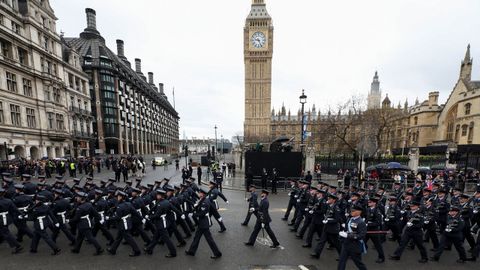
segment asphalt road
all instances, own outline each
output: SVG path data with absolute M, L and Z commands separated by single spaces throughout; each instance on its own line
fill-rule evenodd
M 244 199 L 245 194 L 241 191 L 224 189 L 224 192 L 231 204 L 220 203 L 221 213 L 227 228 L 226 232 L 222 234 L 218 233 L 219 227 L 215 220 L 211 229 L 214 238 L 223 254 L 222 258 L 215 260 L 210 259 L 211 251 L 203 238 L 196 256 L 192 257 L 183 255 L 185 248 L 177 249 L 178 257 L 169 260 L 163 256 L 168 253 L 165 246 L 157 246 L 152 256 L 143 255 L 135 258 L 127 257 L 131 251 L 128 246 L 121 245 L 116 256 L 107 255 L 93 256 L 94 248 L 88 244 L 84 244 L 80 254 L 70 254 L 68 243 L 62 234 L 59 238 L 59 245 L 62 249 L 62 253 L 57 256 L 51 256 L 49 247 L 41 240 L 37 255 L 28 253 L 30 242 L 27 238 L 23 244 L 25 251 L 18 255 L 10 255 L 10 250 L 5 243 L 0 246 L 0 269 L 28 270 L 81 269 L 113 269 L 126 270 L 143 269 L 243 269 L 334 269 L 338 266 L 336 261 L 337 255 L 335 251 L 325 250 L 319 260 L 308 258 L 311 250 L 300 247 L 304 243 L 295 237 L 285 222 L 281 221 L 287 201 L 287 194 L 270 195 L 270 211 L 273 221 L 271 225 L 281 244 L 282 248 L 273 250 L 268 247 L 257 242 L 254 247 L 247 247 L 243 244 L 248 238 L 253 228 L 255 217 L 250 221 L 250 225 L 246 227 L 240 225 L 244 218 L 247 210 L 247 205 Z M 446 251 L 440 263 L 432 262 L 425 264 L 418 264 L 419 255 L 417 250 L 412 251 L 406 250 L 401 261 L 387 261 L 380 265 L 375 263 L 376 253 L 372 246 L 364 259 L 369 269 L 400 269 L 413 268 L 417 270 L 426 269 L 473 269 L 478 267 L 478 263 L 467 263 L 463 265 L 456 264 L 457 255 L 455 251 Z M 160 178 L 173 176 L 173 183 L 180 181 L 180 176 L 172 167 L 168 172 L 158 168 L 155 172 L 150 168 L 145 179 L 146 183 L 153 181 Z M 396 246 L 391 242 L 387 242 L 385 246 L 386 254 L 391 254 Z M 104 247 L 106 242 L 100 233 L 96 237 Z M 103 172 L 99 177 L 106 178 L 110 177 L 111 173 Z M 355 269 L 353 263 L 349 262 L 348 269 Z M 136 238 L 138 245 L 143 245 L 142 239 Z M 188 239 L 187 248 L 192 239 Z

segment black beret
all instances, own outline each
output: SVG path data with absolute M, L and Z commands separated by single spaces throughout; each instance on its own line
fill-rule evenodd
M 269 191 L 265 189 L 262 189 L 261 193 L 266 194 L 268 195 L 269 193 Z

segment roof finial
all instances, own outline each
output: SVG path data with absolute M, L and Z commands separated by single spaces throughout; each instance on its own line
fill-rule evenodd
M 470 44 L 468 44 L 467 49 L 465 56 L 464 63 L 470 63 L 471 59 L 470 50 Z

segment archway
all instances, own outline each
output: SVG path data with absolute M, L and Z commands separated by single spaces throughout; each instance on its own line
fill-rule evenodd
M 50 158 L 54 158 L 53 153 L 54 155 L 52 147 L 47 147 L 47 157 Z
M 30 156 L 32 160 L 36 160 L 40 158 L 39 153 L 39 149 L 37 147 L 33 146 L 30 149 Z
M 15 157 L 18 158 L 25 158 L 25 150 L 23 146 L 19 146 L 19 145 L 14 148 Z
M 61 152 L 59 147 L 55 147 L 55 157 L 57 158 L 61 157 Z

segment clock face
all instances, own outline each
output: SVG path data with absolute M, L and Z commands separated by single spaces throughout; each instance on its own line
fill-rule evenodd
M 252 35 L 251 39 L 252 45 L 256 48 L 260 48 L 264 47 L 264 46 L 266 42 L 266 38 L 264 34 L 265 33 L 260 32 L 256 32 Z

